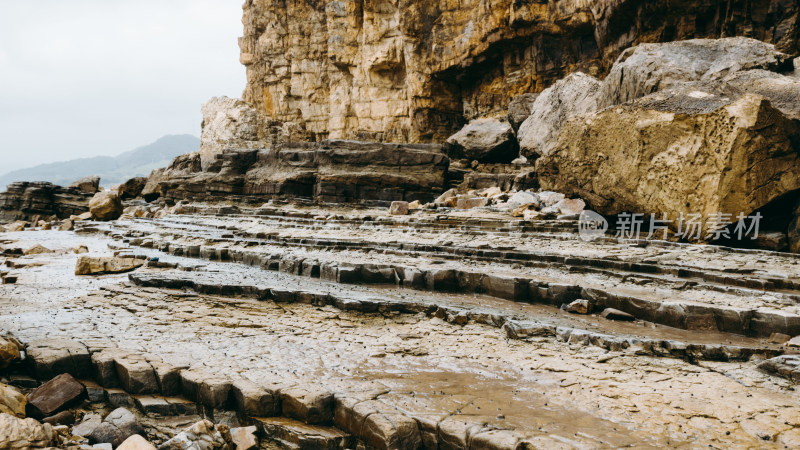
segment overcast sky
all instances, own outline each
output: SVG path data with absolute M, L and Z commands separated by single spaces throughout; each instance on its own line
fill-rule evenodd
M 240 0 L 0 0 L 0 173 L 42 163 L 99 155 L 114 155 L 151 142 L 166 134 L 200 134 L 200 106 L 209 98 L 220 94 L 239 98 L 246 82 L 244 66 L 240 66 L 237 39 L 242 33 Z

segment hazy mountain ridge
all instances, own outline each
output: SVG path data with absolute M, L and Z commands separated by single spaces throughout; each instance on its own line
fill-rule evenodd
M 120 154 L 116 156 L 98 156 L 44 164 L 29 168 L 16 170 L 0 176 L 0 190 L 4 190 L 8 184 L 17 181 L 48 181 L 58 185 L 66 186 L 83 176 L 96 175 L 101 176 L 101 184 L 107 186 L 121 183 L 133 177 L 140 176 L 147 176 L 154 169 L 168 165 L 171 160 L 177 156 L 199 150 L 200 139 L 191 135 L 167 135 L 150 144 Z

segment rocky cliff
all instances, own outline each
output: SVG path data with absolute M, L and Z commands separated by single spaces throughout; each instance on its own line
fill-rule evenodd
M 493 0 L 369 1 L 359 0 L 317 1 L 247 0 L 244 6 L 244 35 L 240 42 L 242 63 L 246 66 L 248 83 L 242 98 L 254 107 L 265 123 L 261 135 L 269 135 L 268 124 L 271 119 L 292 124 L 290 136 L 314 141 L 327 138 L 409 142 L 442 142 L 469 119 L 504 114 L 514 95 L 541 91 L 569 73 L 580 71 L 603 77 L 621 52 L 634 44 L 708 37 L 745 36 L 776 44 L 777 49 L 794 55 L 798 46 L 798 2 L 782 0 L 681 0 L 659 1 L 623 0 Z

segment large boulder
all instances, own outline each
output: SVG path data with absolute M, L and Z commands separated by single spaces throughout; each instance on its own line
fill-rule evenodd
M 99 186 L 100 180 L 100 176 L 88 176 L 77 180 L 68 186 L 68 188 L 76 189 L 86 193 L 93 194 L 98 192 L 100 188 Z
M 763 69 L 773 71 L 790 71 L 793 67 L 789 56 L 777 51 L 774 46 L 754 39 L 738 37 L 719 39 L 698 39 L 658 44 L 643 44 L 627 49 L 620 55 L 603 83 L 600 91 L 598 104 L 601 109 L 607 107 L 628 102 L 655 92 L 695 81 L 709 81 L 722 78 L 732 73 L 754 69 Z
M 599 80 L 591 76 L 578 72 L 572 74 L 557 82 L 538 96 L 533 104 L 531 113 L 519 128 L 518 137 L 521 154 L 528 158 L 535 158 L 541 155 L 548 155 L 556 144 L 558 134 L 565 123 L 574 117 L 595 112 L 598 108 L 598 96 L 601 84 Z
M 214 97 L 202 106 L 203 119 L 201 137 L 201 145 L 199 152 L 203 169 L 207 168 L 214 162 L 216 155 L 231 149 L 246 149 L 265 148 L 265 144 L 259 137 L 263 130 L 262 122 L 256 110 L 242 100 L 225 97 Z
M 717 213 L 748 214 L 789 193 L 800 188 L 800 124 L 784 115 L 762 95 L 746 94 L 731 98 L 693 85 L 660 92 L 565 124 L 553 151 L 536 162 L 542 187 L 586 199 L 593 208 L 604 214 L 627 212 L 667 214 L 675 220 L 680 213 L 701 213 L 706 217 Z
M 447 140 L 445 146 L 445 151 L 450 157 L 460 159 L 465 158 L 485 163 L 509 163 L 518 156 L 518 146 L 511 125 L 505 121 L 494 119 L 477 119 L 472 121 Z
M 509 104 L 507 119 L 515 131 L 518 130 L 522 123 L 530 116 L 533 109 L 533 105 L 539 94 L 535 93 L 526 93 L 514 97 Z
M 116 220 L 123 214 L 123 207 L 121 199 L 118 193 L 114 191 L 105 191 L 96 193 L 89 203 L 89 210 L 93 219 L 95 220 L 104 221 Z
M 111 443 L 115 448 L 119 446 L 130 437 L 137 434 L 143 434 L 144 430 L 139 423 L 135 415 L 127 409 L 123 408 L 117 408 L 106 417 L 101 424 L 92 430 L 88 437 L 92 443 Z
M 140 196 L 147 182 L 147 177 L 134 177 L 121 184 L 117 187 L 117 191 L 119 195 L 122 200 L 126 200 L 134 198 Z
M 82 400 L 86 395 L 85 386 L 69 374 L 65 373 L 60 375 L 45 383 L 34 391 L 28 397 L 28 411 L 31 416 L 38 418 L 42 418 L 50 416 Z
M 18 418 L 12 415 L 0 412 L 0 448 L 10 450 L 36 448 L 46 448 L 51 446 L 54 442 L 57 435 L 50 424 L 42 424 L 31 418 L 25 419 Z

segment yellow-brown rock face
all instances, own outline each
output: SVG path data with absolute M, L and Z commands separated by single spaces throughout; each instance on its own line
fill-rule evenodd
M 566 74 L 579 70 L 594 75 L 604 75 L 620 51 L 634 44 L 695 38 L 746 35 L 777 44 L 778 49 L 792 53 L 798 45 L 797 6 L 793 2 L 729 0 L 685 0 L 644 2 L 629 0 L 476 0 L 384 1 L 362 0 L 317 1 L 247 0 L 244 6 L 244 36 L 240 42 L 242 63 L 247 67 L 248 84 L 242 97 L 266 118 L 294 123 L 307 139 L 341 138 L 406 142 L 443 141 L 468 119 L 503 114 L 513 96 L 528 92 L 539 92 Z

